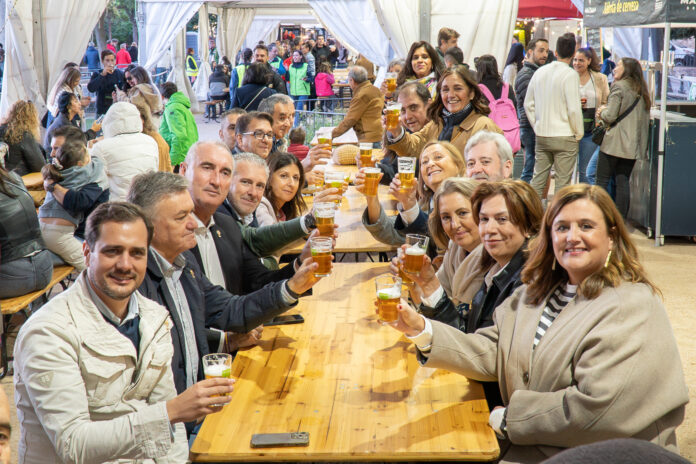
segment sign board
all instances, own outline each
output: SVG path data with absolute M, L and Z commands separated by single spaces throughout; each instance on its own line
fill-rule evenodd
M 588 28 L 634 26 L 640 26 L 661 23 L 696 23 L 696 0 L 584 0 L 584 25 Z

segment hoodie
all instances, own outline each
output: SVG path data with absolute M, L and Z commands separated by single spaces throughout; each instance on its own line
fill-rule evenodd
M 198 140 L 198 132 L 194 117 L 190 110 L 191 105 L 189 99 L 181 92 L 173 93 L 165 106 L 164 113 L 159 132 L 168 144 L 170 148 L 170 155 L 172 166 L 177 166 L 183 161 L 190 146 Z

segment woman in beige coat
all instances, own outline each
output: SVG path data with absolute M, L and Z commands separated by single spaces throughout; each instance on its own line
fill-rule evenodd
M 387 148 L 393 150 L 400 156 L 407 156 L 418 157 L 427 143 L 433 140 L 447 141 L 452 143 L 460 152 L 464 154 L 466 144 L 471 136 L 480 130 L 486 130 L 502 134 L 502 130 L 488 117 L 490 110 L 476 82 L 467 68 L 461 65 L 451 67 L 444 71 L 437 84 L 437 97 L 433 101 L 427 111 L 430 121 L 419 131 L 412 134 L 407 133 L 401 126 L 393 132 L 387 131 Z
M 467 335 L 447 325 L 425 319 L 402 300 L 399 319 L 393 326 L 410 337 L 418 347 L 420 360 L 427 366 L 448 369 L 479 381 L 498 380 L 505 406 L 491 411 L 489 423 L 502 440 L 502 462 L 529 463 L 539 462 L 563 449 L 612 438 L 631 437 L 647 440 L 677 452 L 675 429 L 683 421 L 688 395 L 676 342 L 658 291 L 646 276 L 622 219 L 608 194 L 600 187 L 578 184 L 565 187 L 556 194 L 545 215 L 541 231 L 530 247 L 531 253 L 522 275 L 525 284 L 495 310 L 494 325 Z
M 599 147 L 592 140 L 592 130 L 595 125 L 595 113 L 597 108 L 606 105 L 609 93 L 609 88 L 607 78 L 604 74 L 600 73 L 600 60 L 592 48 L 581 48 L 576 53 L 573 60 L 573 68 L 577 71 L 580 81 L 580 92 L 585 130 L 584 136 L 579 143 L 578 164 L 579 182 L 593 184 L 587 176 L 587 168 L 590 161 Z
M 651 101 L 640 63 L 632 58 L 621 58 L 614 71 L 615 81 L 612 86 L 606 107 L 601 107 L 597 110 L 599 118 L 606 124 L 616 124 L 607 130 L 601 146 L 597 166 L 597 184 L 606 189 L 611 178 L 616 178 L 616 205 L 623 218 L 627 217 L 630 204 L 630 194 L 629 181 L 635 161 L 646 156 L 648 139 L 649 117 Z M 631 108 L 636 101 L 635 107 L 616 125 L 617 119 Z

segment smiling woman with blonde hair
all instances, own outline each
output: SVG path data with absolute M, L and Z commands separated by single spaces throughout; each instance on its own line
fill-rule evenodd
M 688 395 L 682 365 L 671 326 L 657 290 L 645 275 L 619 213 L 608 194 L 600 187 L 578 184 L 564 187 L 557 192 L 545 214 L 539 234 L 532 242 L 530 256 L 522 274 L 525 284 L 495 310 L 493 325 L 467 335 L 447 325 L 425 319 L 402 300 L 399 319 L 393 326 L 408 336 L 418 345 L 422 362 L 428 367 L 449 369 L 478 381 L 499 381 L 504 407 L 491 411 L 489 422 L 500 438 L 508 440 L 500 462 L 537 463 L 564 449 L 612 438 L 635 438 L 649 441 L 678 453 L 675 430 L 683 422 Z

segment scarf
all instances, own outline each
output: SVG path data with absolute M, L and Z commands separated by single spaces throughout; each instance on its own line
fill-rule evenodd
M 452 137 L 454 127 L 460 125 L 471 113 L 474 107 L 469 102 L 465 108 L 455 113 L 451 113 L 445 109 L 442 110 L 442 117 L 444 121 L 444 126 L 439 135 L 438 140 L 443 141 L 450 141 Z

